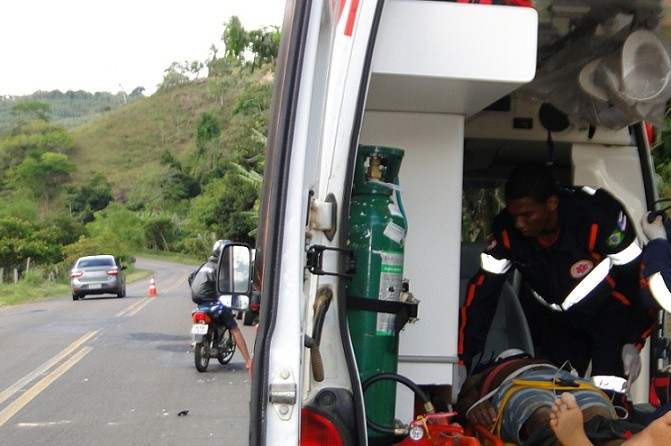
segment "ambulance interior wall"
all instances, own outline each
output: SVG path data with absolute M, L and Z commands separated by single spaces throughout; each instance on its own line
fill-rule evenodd
M 454 366 L 457 360 L 457 339 L 460 250 L 463 132 L 464 120 L 463 116 L 429 113 L 385 112 L 367 111 L 364 117 L 360 139 L 360 144 L 396 147 L 405 150 L 399 176 L 402 200 L 408 222 L 408 231 L 405 246 L 404 275 L 410 282 L 410 290 L 420 302 L 418 310 L 419 322 L 408 324 L 400 334 L 400 354 L 398 372 L 419 384 L 451 384 Z M 413 395 L 403 386 L 398 387 L 396 416 L 407 422 L 413 418 Z

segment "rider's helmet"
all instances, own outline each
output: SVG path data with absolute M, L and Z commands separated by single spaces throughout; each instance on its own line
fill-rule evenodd
M 226 240 L 222 240 L 220 239 L 215 242 L 212 248 L 212 254 L 213 256 L 218 258 L 221 254 L 223 248 L 227 242 Z

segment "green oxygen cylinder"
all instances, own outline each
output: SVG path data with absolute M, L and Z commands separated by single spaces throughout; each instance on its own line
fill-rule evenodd
M 353 251 L 356 261 L 356 272 L 347 285 L 348 308 L 347 315 L 350 333 L 361 382 L 378 373 L 396 373 L 398 362 L 398 338 L 395 328 L 395 314 L 383 312 L 378 308 L 380 301 L 398 301 L 403 284 L 403 267 L 404 247 L 407 225 L 399 198 L 394 200 L 397 191 L 398 175 L 404 151 L 396 148 L 373 146 L 360 146 L 358 150 L 349 216 L 348 247 Z M 371 421 L 384 426 L 393 426 L 395 411 L 396 383 L 387 379 L 370 386 L 365 393 L 365 407 L 367 416 Z M 369 428 L 368 437 L 378 437 L 383 435 Z

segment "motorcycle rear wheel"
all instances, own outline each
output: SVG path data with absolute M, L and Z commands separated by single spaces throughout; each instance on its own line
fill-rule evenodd
M 220 344 L 219 354 L 217 358 L 220 364 L 225 364 L 229 363 L 233 356 L 236 350 L 236 344 L 234 339 L 231 334 L 230 330 L 226 329 L 223 334 L 221 340 Z
M 205 372 L 209 364 L 210 357 L 209 352 L 210 348 L 209 343 L 209 339 L 205 338 L 202 342 L 197 342 L 194 347 L 195 353 L 195 365 L 198 372 Z

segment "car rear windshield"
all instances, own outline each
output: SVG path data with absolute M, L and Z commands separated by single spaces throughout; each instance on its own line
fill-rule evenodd
M 90 267 L 105 266 L 115 266 L 114 260 L 110 258 L 95 258 L 91 259 L 85 259 L 79 261 L 77 267 L 80 268 Z

